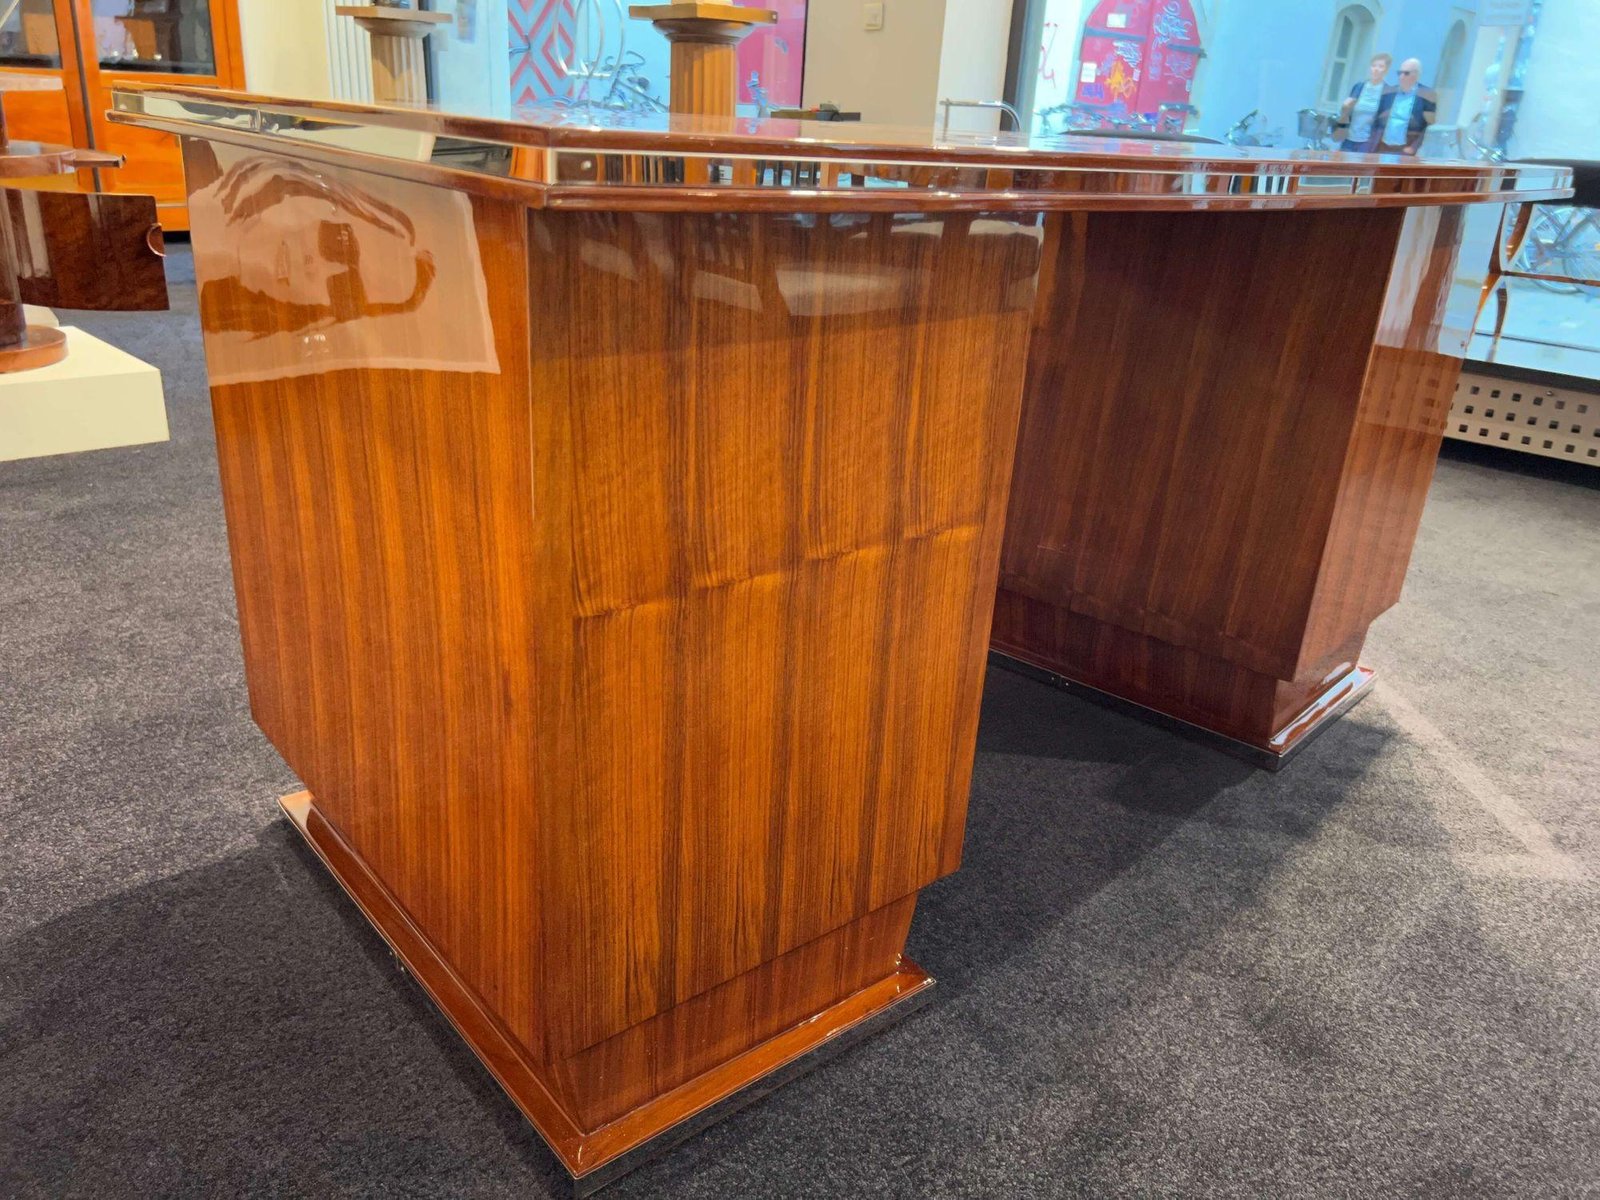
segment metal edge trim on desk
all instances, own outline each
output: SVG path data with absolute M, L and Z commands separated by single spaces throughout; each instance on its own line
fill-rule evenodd
M 509 185 L 521 193 L 546 192 L 564 207 L 671 207 L 675 195 L 683 206 L 783 207 L 802 212 L 869 208 L 1050 210 L 1096 208 L 1157 208 L 1205 210 L 1409 206 L 1563 198 L 1571 172 L 1555 167 L 1501 168 L 1473 176 L 1456 168 L 1398 173 L 1378 165 L 1365 172 L 1346 164 L 1294 164 L 1248 160 L 1183 168 L 1132 161 L 1116 165 L 1041 161 L 998 149 L 985 161 L 945 162 L 909 147 L 896 157 L 790 144 L 782 155 L 673 148 L 648 151 L 577 145 L 516 144 L 489 138 L 405 127 L 403 110 L 372 110 L 373 121 L 347 106 L 310 116 L 305 106 L 200 99 L 148 89 L 116 89 L 112 120 L 192 136 L 333 156 L 333 161 L 390 165 L 388 171 Z M 565 140 L 583 131 L 562 130 Z

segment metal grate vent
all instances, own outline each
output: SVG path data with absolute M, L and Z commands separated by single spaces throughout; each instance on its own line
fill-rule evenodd
M 1508 380 L 1464 371 L 1459 379 L 1445 433 L 1456 440 L 1487 443 L 1514 450 L 1600 466 L 1600 383 L 1593 392 Z

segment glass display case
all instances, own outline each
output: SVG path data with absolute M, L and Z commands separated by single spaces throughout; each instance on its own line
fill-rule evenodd
M 209 0 L 92 0 L 92 21 L 100 68 L 107 70 L 153 72 L 190 75 L 216 75 L 217 68 Z
M 244 80 L 235 0 L 22 0 L 0 26 L 0 69 L 53 77 L 61 83 L 57 90 L 13 94 L 5 100 L 9 128 L 15 137 L 99 149 L 125 156 L 125 166 L 96 180 L 91 171 L 63 177 L 58 186 L 155 195 L 162 226 L 175 231 L 188 228 L 180 148 L 171 136 L 107 122 L 111 89 L 124 80 L 179 81 L 242 88 Z M 0 0 L 2 15 L 10 0 Z

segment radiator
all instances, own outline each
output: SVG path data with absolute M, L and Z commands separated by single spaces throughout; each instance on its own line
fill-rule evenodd
M 370 36 L 349 17 L 336 15 L 336 4 L 366 4 L 371 0 L 323 0 L 329 55 L 330 93 L 333 99 L 359 102 L 372 100 L 372 64 Z

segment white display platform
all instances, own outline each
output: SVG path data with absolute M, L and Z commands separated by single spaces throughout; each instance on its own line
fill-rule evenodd
M 160 370 L 75 327 L 63 326 L 69 350 L 63 362 L 28 371 L 0 374 L 0 461 L 167 441 L 169 435 Z
M 1583 386 L 1587 381 L 1574 380 L 1571 386 L 1521 381 L 1475 371 L 1469 361 L 1460 377 L 1444 434 L 1461 441 L 1476 441 L 1514 451 L 1600 466 L 1600 383 Z

